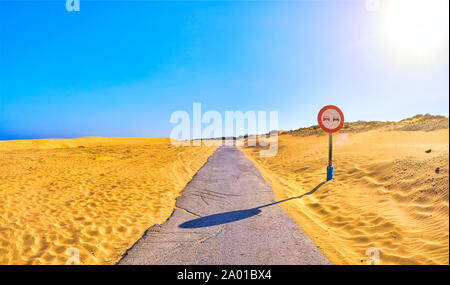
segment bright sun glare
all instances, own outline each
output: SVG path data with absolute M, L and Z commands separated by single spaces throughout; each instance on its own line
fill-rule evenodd
M 383 6 L 382 12 L 383 34 L 390 45 L 400 53 L 405 55 L 422 57 L 435 55 L 443 51 L 448 46 L 449 36 L 449 0 L 387 0 Z

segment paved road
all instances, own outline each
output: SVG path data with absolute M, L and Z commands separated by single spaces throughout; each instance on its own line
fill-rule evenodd
M 176 203 L 176 208 L 171 216 L 164 224 L 151 227 L 137 243 L 128 251 L 118 264 L 313 264 L 325 264 L 329 263 L 308 237 L 274 200 L 273 191 L 250 161 L 237 148 L 222 146 L 215 152 L 182 192 Z

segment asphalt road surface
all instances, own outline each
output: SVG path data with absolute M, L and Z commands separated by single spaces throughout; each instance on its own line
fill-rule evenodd
M 118 264 L 231 264 L 235 265 L 248 264 L 262 265 L 267 264 L 330 264 L 309 238 L 275 201 L 271 186 L 265 182 L 259 172 L 240 150 L 234 147 L 222 146 L 214 153 L 177 198 L 176 207 L 172 215 L 164 224 L 151 227 L 135 245 L 124 256 Z

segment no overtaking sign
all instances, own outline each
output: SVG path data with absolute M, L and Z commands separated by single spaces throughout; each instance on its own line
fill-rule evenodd
M 318 121 L 319 125 L 325 132 L 329 133 L 329 162 L 327 168 L 327 181 L 332 180 L 333 178 L 332 154 L 332 133 L 339 131 L 343 127 L 344 121 L 344 116 L 342 112 L 338 107 L 331 105 L 327 105 L 320 110 L 318 116 Z

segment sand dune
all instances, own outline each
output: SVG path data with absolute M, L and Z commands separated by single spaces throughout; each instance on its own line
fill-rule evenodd
M 448 127 L 422 130 L 417 130 L 409 120 L 407 131 L 399 130 L 404 127 L 403 122 L 399 125 L 392 124 L 373 129 L 367 128 L 362 132 L 341 132 L 334 135 L 334 156 L 335 180 L 326 183 L 313 194 L 281 203 L 282 207 L 295 220 L 333 264 L 366 264 L 367 258 L 366 251 L 370 246 L 380 249 L 380 264 L 449 264 L 449 132 Z M 298 135 L 294 132 L 279 136 L 279 153 L 273 158 L 260 158 L 258 154 L 259 147 L 249 147 L 241 148 L 249 159 L 254 163 L 274 189 L 277 200 L 298 196 L 311 190 L 325 179 L 328 159 L 328 137 L 324 135 Z
M 113 264 L 140 238 L 146 229 L 155 224 L 163 223 L 173 211 L 176 197 L 212 153 L 216 147 L 173 147 L 168 139 L 98 138 L 81 138 L 56 140 L 0 141 L 0 264 L 65 264 L 68 258 L 67 250 L 73 247 L 79 250 L 81 264 Z M 365 264 L 367 259 L 366 251 L 370 246 L 380 249 L 380 264 L 449 264 L 449 138 L 448 119 L 439 118 L 415 117 L 398 123 L 360 122 L 349 125 L 334 136 L 334 154 L 335 180 L 325 183 L 312 194 L 280 204 L 309 236 L 330 261 L 335 264 Z M 241 148 L 273 187 L 277 201 L 307 193 L 324 181 L 327 159 L 328 137 L 313 127 L 289 132 L 279 136 L 279 153 L 273 158 L 259 158 L 259 147 L 245 147 Z
M 175 200 L 179 193 L 214 151 L 215 147 L 173 147 L 168 139 L 85 138 L 61 140 L 4 141 L 0 142 L 0 230 L 0 264 L 65 264 L 69 256 L 65 254 L 71 246 L 80 250 L 80 264 L 112 264 L 118 261 L 122 254 L 140 238 L 146 229 L 155 224 L 163 223 L 171 214 L 175 206 Z

